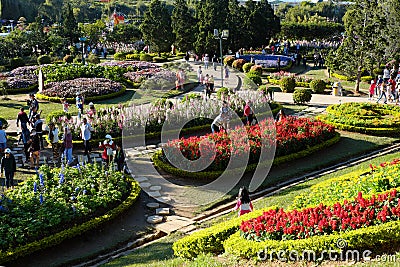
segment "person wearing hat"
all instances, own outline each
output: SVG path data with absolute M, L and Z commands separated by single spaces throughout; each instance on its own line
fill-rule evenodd
M 14 184 L 13 177 L 14 179 L 14 174 L 16 170 L 16 163 L 14 155 L 12 154 L 10 149 L 6 147 L 5 151 L 5 155 L 1 158 L 1 164 L 0 162 L 1 167 L 1 171 L 0 175 L 1 177 L 4 171 L 5 177 L 5 184 L 7 189 L 12 188 L 13 188 Z
M 109 134 L 108 134 L 104 137 L 106 138 L 103 142 L 102 144 L 100 141 L 99 146 L 100 147 L 98 148 L 103 149 L 102 158 L 104 163 L 108 166 L 109 163 L 113 161 L 113 156 L 115 148 L 115 144 L 113 140 L 112 141 L 112 136 Z
M 29 146 L 30 158 L 30 166 L 32 170 L 34 167 L 39 168 L 40 152 L 40 140 L 38 135 L 37 134 L 35 129 L 32 129 L 30 137 L 30 139 L 28 142 Z
M 89 105 L 89 110 L 87 111 L 87 115 L 91 118 L 93 118 L 96 114 L 96 110 L 93 102 L 90 102 Z
M 1 124 L 0 127 L 0 153 L 1 155 L 6 147 L 7 139 L 7 135 Z

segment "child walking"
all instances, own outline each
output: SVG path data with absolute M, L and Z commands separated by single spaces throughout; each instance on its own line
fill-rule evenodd
M 233 211 L 239 210 L 238 215 L 239 216 L 250 212 L 253 211 L 253 206 L 250 199 L 248 189 L 247 191 L 246 187 L 241 187 L 239 191 L 238 197 L 236 205 L 233 210 L 235 210 Z

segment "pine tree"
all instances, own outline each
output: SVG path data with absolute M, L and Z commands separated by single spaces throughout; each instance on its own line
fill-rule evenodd
M 171 21 L 172 30 L 175 35 L 175 42 L 178 50 L 183 51 L 188 51 L 193 49 L 193 44 L 195 40 L 194 31 L 194 25 L 196 25 L 195 20 L 191 13 L 185 0 L 175 0 L 174 9 L 172 13 Z
M 69 40 L 69 44 L 72 45 L 76 42 L 77 42 L 78 34 L 78 25 L 75 18 L 71 5 L 68 3 L 65 9 L 65 13 L 63 13 L 62 18 L 63 18 L 62 25 L 61 35 Z
M 150 43 L 150 49 L 154 51 L 163 52 L 169 51 L 171 46 L 174 41 L 171 24 L 171 16 L 168 12 L 166 5 L 159 0 L 152 0 L 146 12 L 145 12 L 143 21 L 140 27 L 143 35 L 144 41 Z

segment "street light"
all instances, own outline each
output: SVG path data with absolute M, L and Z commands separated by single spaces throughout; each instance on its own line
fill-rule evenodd
M 80 37 L 79 40 L 81 42 L 82 52 L 82 64 L 85 65 L 85 60 L 84 56 L 85 52 L 85 41 L 88 39 L 85 37 Z
M 222 43 L 222 39 L 226 40 L 228 38 L 229 34 L 229 30 L 223 30 L 220 35 L 218 29 L 214 29 L 214 37 L 215 39 L 219 39 L 220 43 L 220 47 L 221 65 L 221 87 L 225 86 L 223 85 L 223 81 L 224 77 L 223 72 L 223 60 Z

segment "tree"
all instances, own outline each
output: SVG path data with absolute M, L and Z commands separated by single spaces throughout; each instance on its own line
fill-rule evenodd
M 385 40 L 381 32 L 385 28 L 386 20 L 378 0 L 355 0 L 352 6 L 346 13 L 343 19 L 345 27 L 345 39 L 337 51 L 336 51 L 327 58 L 328 63 L 331 68 L 343 70 L 347 74 L 355 74 L 356 78 L 355 93 L 359 93 L 359 87 L 363 68 L 368 68 L 372 69 L 373 65 L 379 63 L 382 59 L 384 55 Z
M 230 38 L 229 39 L 229 48 L 234 51 L 238 51 L 240 48 L 245 47 L 249 44 L 246 33 L 246 26 L 243 22 L 244 18 L 247 16 L 247 12 L 244 6 L 239 4 L 237 0 L 230 0 L 228 7 L 229 12 L 228 13 L 227 23 L 229 31 Z
M 196 25 L 195 20 L 191 13 L 185 0 L 175 0 L 174 4 L 174 8 L 172 14 L 171 21 L 172 30 L 175 35 L 175 41 L 177 48 L 181 51 L 188 51 L 193 49 L 193 44 L 195 40 L 194 31 L 193 27 Z
M 206 53 L 214 53 L 214 51 L 219 51 L 219 42 L 215 38 L 213 34 L 215 28 L 221 31 L 228 28 L 227 22 L 228 10 L 228 0 L 202 0 L 196 7 L 196 17 L 198 20 L 197 26 L 198 26 L 197 40 L 195 42 L 195 46 L 196 52 L 201 54 Z
M 114 27 L 112 31 L 107 34 L 107 40 L 112 42 L 131 43 L 132 43 L 142 38 L 142 34 L 137 25 L 135 24 L 119 24 Z
M 171 22 L 171 17 L 166 7 L 165 3 L 158 0 L 152 0 L 149 6 L 147 11 L 145 12 L 143 21 L 140 27 L 144 40 L 150 44 L 150 48 L 156 51 L 169 51 L 170 47 L 173 43 L 174 39 L 172 31 Z
M 82 23 L 79 23 L 78 26 L 80 30 L 83 34 L 85 36 L 89 39 L 90 43 L 95 44 L 99 42 L 101 37 L 102 37 L 102 34 L 106 27 L 105 23 L 101 20 L 98 20 L 94 23 L 90 23 L 86 24 Z
M 73 10 L 70 4 L 67 4 L 65 12 L 63 14 L 63 20 L 62 24 L 63 26 L 61 30 L 61 35 L 69 40 L 69 44 L 72 45 L 77 41 L 78 35 L 78 25 L 75 18 L 73 11 Z
M 280 19 L 275 15 L 271 6 L 267 0 L 262 0 L 257 2 L 252 10 L 248 10 L 248 15 L 247 26 L 249 37 L 248 35 L 248 40 L 251 45 L 255 47 L 261 47 L 269 42 L 267 41 L 280 31 Z M 249 1 L 246 3 L 253 2 L 253 1 Z

